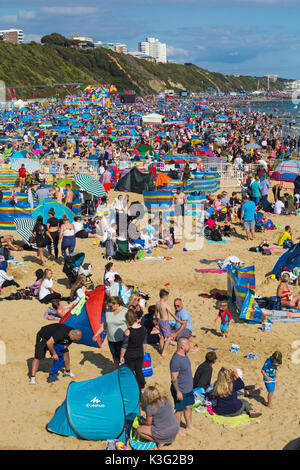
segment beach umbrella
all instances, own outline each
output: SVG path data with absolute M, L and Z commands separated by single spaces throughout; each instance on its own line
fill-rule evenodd
M 60 179 L 56 181 L 57 185 L 61 188 L 65 188 L 68 183 L 72 189 L 80 189 L 80 188 L 73 179 L 69 178 L 63 178 L 65 179 Z
M 18 171 L 21 167 L 23 163 L 25 166 L 26 171 L 30 174 L 31 174 L 39 170 L 40 168 L 40 164 L 37 160 L 24 158 L 21 158 L 16 160 L 12 162 L 11 168 L 16 171 Z
M 16 218 L 15 217 L 14 222 L 16 229 L 16 231 L 23 241 L 34 248 L 37 248 L 35 243 L 30 243 L 30 239 L 33 235 L 32 231 L 35 225 L 36 221 L 33 217 L 23 217 L 21 218 Z
M 62 219 L 65 213 L 68 217 L 70 222 L 72 222 L 74 218 L 74 214 L 71 209 L 69 209 L 66 205 L 59 203 L 55 200 L 53 199 L 47 198 L 43 200 L 43 202 L 32 211 L 32 217 L 36 220 L 38 216 L 42 216 L 45 223 L 49 217 L 48 214 L 50 208 L 53 208 L 55 212 L 55 217 L 59 219 Z
M 106 196 L 106 192 L 102 184 L 95 178 L 90 175 L 86 174 L 76 174 L 74 178 L 79 187 L 88 193 L 93 195 L 95 196 L 99 196 L 101 197 Z

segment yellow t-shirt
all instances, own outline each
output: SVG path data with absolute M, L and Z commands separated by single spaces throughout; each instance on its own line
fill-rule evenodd
M 292 238 L 290 234 L 286 231 L 284 231 L 280 236 L 278 240 L 278 246 L 282 246 L 285 240 L 291 240 Z

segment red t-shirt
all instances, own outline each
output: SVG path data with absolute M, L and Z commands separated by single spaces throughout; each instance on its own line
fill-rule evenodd
M 18 172 L 19 173 L 19 177 L 21 178 L 25 178 L 26 176 L 26 169 L 24 168 L 20 168 Z

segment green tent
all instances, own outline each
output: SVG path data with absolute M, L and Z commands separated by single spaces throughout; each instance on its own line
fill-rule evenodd
M 153 179 L 153 173 L 143 173 L 139 171 L 136 167 L 135 167 L 122 176 L 122 173 L 115 188 L 116 191 L 126 191 L 140 194 L 144 191 L 150 191 L 155 190 L 155 187 Z
M 62 188 L 66 188 L 66 185 L 69 184 L 70 184 L 71 189 L 80 189 L 80 188 L 73 179 L 69 178 L 65 178 L 63 179 L 59 179 L 56 181 L 58 186 L 58 187 Z

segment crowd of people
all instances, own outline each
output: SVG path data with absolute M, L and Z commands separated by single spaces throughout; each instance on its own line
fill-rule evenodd
M 128 241 L 128 251 L 136 261 L 141 251 L 151 252 L 152 248 L 172 249 L 176 243 L 176 229 L 180 217 L 184 221 L 187 203 L 186 185 L 193 172 L 203 170 L 202 159 L 195 159 L 194 163 L 186 165 L 179 170 L 182 183 L 173 196 L 174 220 L 169 225 L 161 214 L 153 215 L 144 226 L 140 226 L 137 214 L 132 215 L 129 195 L 118 195 L 112 203 L 113 217 L 97 213 L 97 209 L 103 209 L 103 200 L 92 197 L 88 192 L 79 192 L 79 198 L 85 217 L 75 216 L 71 221 L 66 213 L 59 219 L 54 207 L 50 207 L 46 219 L 39 215 L 32 230 L 31 244 L 35 243 L 42 268 L 36 271 L 36 278 L 29 289 L 42 305 L 51 305 L 51 311 L 57 322 L 42 327 L 36 334 L 36 342 L 29 383 L 35 386 L 39 363 L 49 351 L 53 361 L 47 382 L 56 382 L 60 371 L 67 377 L 76 378 L 71 366 L 69 347 L 82 339 L 82 331 L 59 322 L 89 294 L 86 274 L 79 274 L 71 286 L 69 295 L 65 297 L 55 285 L 52 271 L 46 264 L 51 260 L 58 264 L 60 252 L 64 263 L 75 251 L 77 241 L 92 238 L 104 248 L 106 263 L 102 283 L 105 287 L 105 319 L 91 339 L 96 343 L 102 335 L 106 336 L 114 369 L 124 364 L 135 374 L 142 401 L 145 405 L 145 417 L 140 417 L 137 432 L 141 438 L 156 441 L 158 450 L 173 443 L 177 435 L 183 435 L 182 422 L 184 417 L 186 430 L 194 431 L 192 412 L 196 397 L 201 396 L 205 403 L 214 403 L 214 412 L 220 416 L 233 417 L 246 413 L 252 419 L 261 416 L 247 400 L 239 398 L 242 391 L 245 397 L 251 398 L 250 388 L 243 382 L 240 369 L 220 367 L 216 380 L 212 381 L 213 368 L 219 359 L 214 351 L 209 351 L 193 373 L 189 354 L 199 353 L 199 343 L 195 337 L 192 317 L 180 297 L 174 297 L 172 307 L 169 301 L 169 292 L 165 287 L 159 290 L 156 302 L 146 308 L 147 296 L 127 285 L 114 262 L 121 242 Z M 87 122 L 83 121 L 78 133 L 73 135 L 71 144 L 55 133 L 39 132 L 38 143 L 48 163 L 58 160 L 62 162 L 57 174 L 60 179 L 74 174 L 76 167 L 70 160 L 85 161 L 90 154 L 97 155 L 97 172 L 108 194 L 114 184 L 112 173 L 108 169 L 108 164 L 139 160 L 134 141 L 151 146 L 155 159 L 159 165 L 159 157 L 167 154 L 190 155 L 195 151 L 191 144 L 193 135 L 212 152 L 242 172 L 247 164 L 257 163 L 257 172 L 240 181 L 241 198 L 238 193 L 206 194 L 204 235 L 215 242 L 227 236 L 239 236 L 235 227 L 237 223 L 243 224 L 246 240 L 254 240 L 258 227 L 264 230 L 272 225 L 271 214 L 280 215 L 295 214 L 300 205 L 300 176 L 294 183 L 294 194 L 280 194 L 280 185 L 271 186 L 269 175 L 273 158 L 288 158 L 297 144 L 292 136 L 280 139 L 281 124 L 273 117 L 253 112 L 247 115 L 229 108 L 224 100 L 217 111 L 227 114 L 229 118 L 219 139 L 215 138 L 216 124 L 200 113 L 201 105 L 193 99 L 183 104 L 177 103 L 176 112 L 168 102 L 162 105 L 165 123 L 175 115 L 178 121 L 164 126 L 164 137 L 157 135 L 161 129 L 144 128 L 141 119 L 125 107 L 118 110 L 117 117 L 134 124 L 137 138 L 114 142 L 111 138 L 113 131 L 115 139 L 127 132 L 125 124 L 113 128 L 108 109 L 99 109 L 95 114 L 92 128 L 86 129 Z M 34 196 L 40 205 L 46 198 L 63 204 L 72 211 L 77 197 L 69 184 L 62 190 L 54 179 L 52 187 L 48 188 L 42 174 L 28 175 L 22 165 L 19 171 L 19 189 L 28 191 L 28 201 Z M 160 385 L 148 385 L 143 370 L 143 359 L 150 346 L 155 347 L 165 361 L 171 347 L 176 348 L 169 362 L 170 384 L 170 396 L 161 393 Z M 276 350 L 264 363 L 261 372 L 268 395 L 266 405 L 272 409 L 278 365 L 282 365 L 282 353 Z M 277 292 L 283 307 L 300 309 L 300 294 L 292 297 L 288 286 L 289 278 L 283 274 Z M 216 321 L 220 321 L 220 334 L 224 339 L 228 338 L 232 318 L 228 304 L 224 301 L 219 303 Z M 20 140 L 13 143 L 13 151 L 27 150 L 29 158 L 33 157 L 30 150 L 30 127 L 25 125 Z M 59 125 L 66 108 L 55 103 L 44 116 Z M 292 229 L 288 224 L 278 240 L 278 246 L 291 247 L 293 243 Z M 12 138 L 20 135 L 18 127 L 21 116 L 9 120 L 6 135 Z M 137 102 L 137 111 L 145 110 L 149 104 L 145 98 Z M 252 141 L 263 151 L 265 159 L 256 149 L 245 149 Z M 6 236 L 6 243 L 13 248 L 13 240 Z M 182 126 L 179 122 L 184 116 L 188 125 Z M 2 146 L 3 153 L 9 150 L 9 143 Z M 151 161 L 149 150 L 145 158 Z M 271 190 L 274 201 L 270 202 Z

